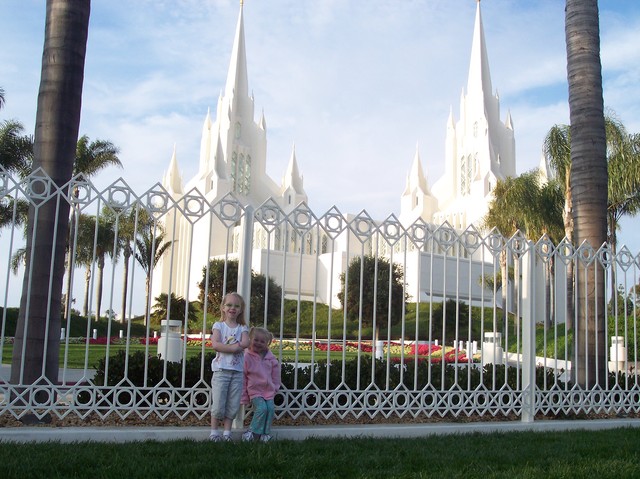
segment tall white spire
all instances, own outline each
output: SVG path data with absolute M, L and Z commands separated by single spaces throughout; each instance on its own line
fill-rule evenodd
M 248 97 L 248 81 L 245 42 L 243 14 L 243 2 L 241 1 L 235 36 L 227 78 L 225 91 L 225 95 L 229 98 Z
M 178 195 L 182 195 L 183 191 L 182 177 L 179 171 L 177 163 L 176 150 L 176 145 L 174 144 L 173 152 L 170 163 L 169 167 L 163 178 L 162 184 L 169 192 Z
M 492 88 L 488 58 L 485 41 L 480 4 L 478 0 L 477 5 L 473 38 L 469 71 L 467 86 L 467 94 L 480 88 L 485 95 L 492 95 Z
M 299 172 L 299 169 L 297 163 L 295 151 L 295 146 L 294 144 L 292 151 L 286 172 L 283 178 L 282 183 L 282 187 L 283 191 L 288 188 L 292 188 L 296 193 L 300 194 L 304 194 L 303 183 L 303 179 Z
M 200 151 L 199 174 L 202 176 L 207 175 L 206 174 L 209 169 L 209 159 L 211 155 L 211 144 L 212 134 L 211 129 L 212 123 L 209 108 L 203 124 L 202 133 Z
M 403 194 L 409 194 L 417 190 L 423 194 L 430 194 L 426 177 L 422 168 L 418 145 L 417 144 L 413 162 L 409 173 L 407 176 L 405 191 Z

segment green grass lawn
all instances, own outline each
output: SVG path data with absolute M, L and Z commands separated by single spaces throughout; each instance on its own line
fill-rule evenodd
M 301 478 L 305 479 L 360 478 L 382 479 L 405 478 L 506 478 L 612 478 L 623 479 L 640 477 L 640 429 L 626 428 L 602 431 L 480 433 L 405 439 L 394 438 L 382 439 L 356 438 L 324 439 L 309 439 L 301 441 L 273 441 L 269 443 L 217 443 L 188 441 L 121 443 L 82 443 L 0 444 L 0 475 L 3 479 L 44 478 L 173 478 Z

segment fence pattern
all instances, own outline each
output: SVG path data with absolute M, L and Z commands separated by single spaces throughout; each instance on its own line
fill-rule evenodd
M 637 289 L 640 258 L 625 248 L 574 246 L 565 241 L 555 246 L 546 236 L 532 242 L 518 233 L 506 239 L 497 232 L 457 231 L 446 224 L 437 226 L 420 221 L 404 226 L 392 215 L 380 222 L 365 213 L 347 215 L 334 208 L 317 217 L 304 203 L 286 212 L 271 200 L 252 208 L 231 195 L 215 201 L 195 191 L 176 199 L 159 184 L 138 197 L 122 179 L 101 191 L 81 176 L 59 188 L 40 171 L 21 181 L 0 170 L 3 262 L 2 326 L 0 332 L 0 414 L 20 418 L 26 414 L 89 417 L 208 417 L 211 349 L 206 342 L 222 294 L 237 289 L 247 299 L 252 324 L 266 325 L 276 336 L 272 349 L 283 365 L 284 386 L 276 398 L 278 418 L 499 417 L 530 421 L 539 416 L 639 412 L 640 398 L 637 371 L 638 352 Z M 44 265 L 50 272 L 47 287 L 20 302 L 21 292 L 36 286 L 29 279 L 39 265 L 33 249 L 25 249 L 27 236 L 43 241 L 41 226 L 50 214 L 42 205 L 54 205 L 70 223 L 52 222 L 50 232 L 68 229 L 62 293 L 56 291 L 55 264 Z M 28 236 L 21 226 L 26 204 L 32 210 Z M 588 279 L 596 291 L 595 297 L 580 294 Z M 75 297 L 83 297 L 82 311 L 75 311 Z

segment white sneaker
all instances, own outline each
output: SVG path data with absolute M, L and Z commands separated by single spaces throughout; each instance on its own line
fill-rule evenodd
M 222 436 L 219 434 L 210 434 L 209 439 L 209 441 L 216 442 L 221 442 L 222 440 Z
M 269 442 L 272 438 L 272 436 L 268 434 L 263 434 L 262 436 L 261 434 L 260 441 L 263 442 Z
M 254 439 L 254 435 L 252 431 L 249 430 L 242 434 L 242 441 L 247 442 L 253 441 Z

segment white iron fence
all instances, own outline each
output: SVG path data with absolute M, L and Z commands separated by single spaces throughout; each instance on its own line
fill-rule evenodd
M 214 201 L 194 190 L 177 198 L 159 184 L 139 197 L 121 180 L 101 191 L 80 177 L 59 189 L 39 172 L 21 182 L 0 171 L 2 230 L 2 324 L 0 332 L 0 414 L 20 418 L 26 414 L 89 417 L 207 417 L 210 398 L 210 327 L 219 316 L 220 296 L 236 289 L 246 298 L 252 325 L 266 325 L 276 336 L 271 348 L 283 364 L 283 387 L 277 397 L 277 417 L 294 418 L 460 417 L 517 418 L 528 422 L 539 416 L 637 413 L 640 406 L 636 288 L 640 258 L 623 247 L 614 255 L 609 244 L 595 250 L 586 245 L 575 248 L 565 241 L 556 246 L 546 236 L 533 243 L 519 234 L 507 239 L 495 232 L 460 231 L 419 221 L 405 226 L 392 215 L 380 222 L 365 213 L 346 215 L 334 208 L 317 217 L 305 204 L 285 208 L 270 200 L 256 207 L 245 206 L 232 195 Z M 25 249 L 27 233 L 19 224 L 25 203 L 32 208 L 32 237 L 54 249 L 41 226 L 47 222 L 44 205 L 70 206 L 63 282 L 29 280 L 44 266 L 46 279 L 55 277 L 56 264 L 43 264 L 35 249 Z M 54 234 L 68 227 L 54 220 L 48 230 Z M 32 295 L 20 302 L 23 289 Z

